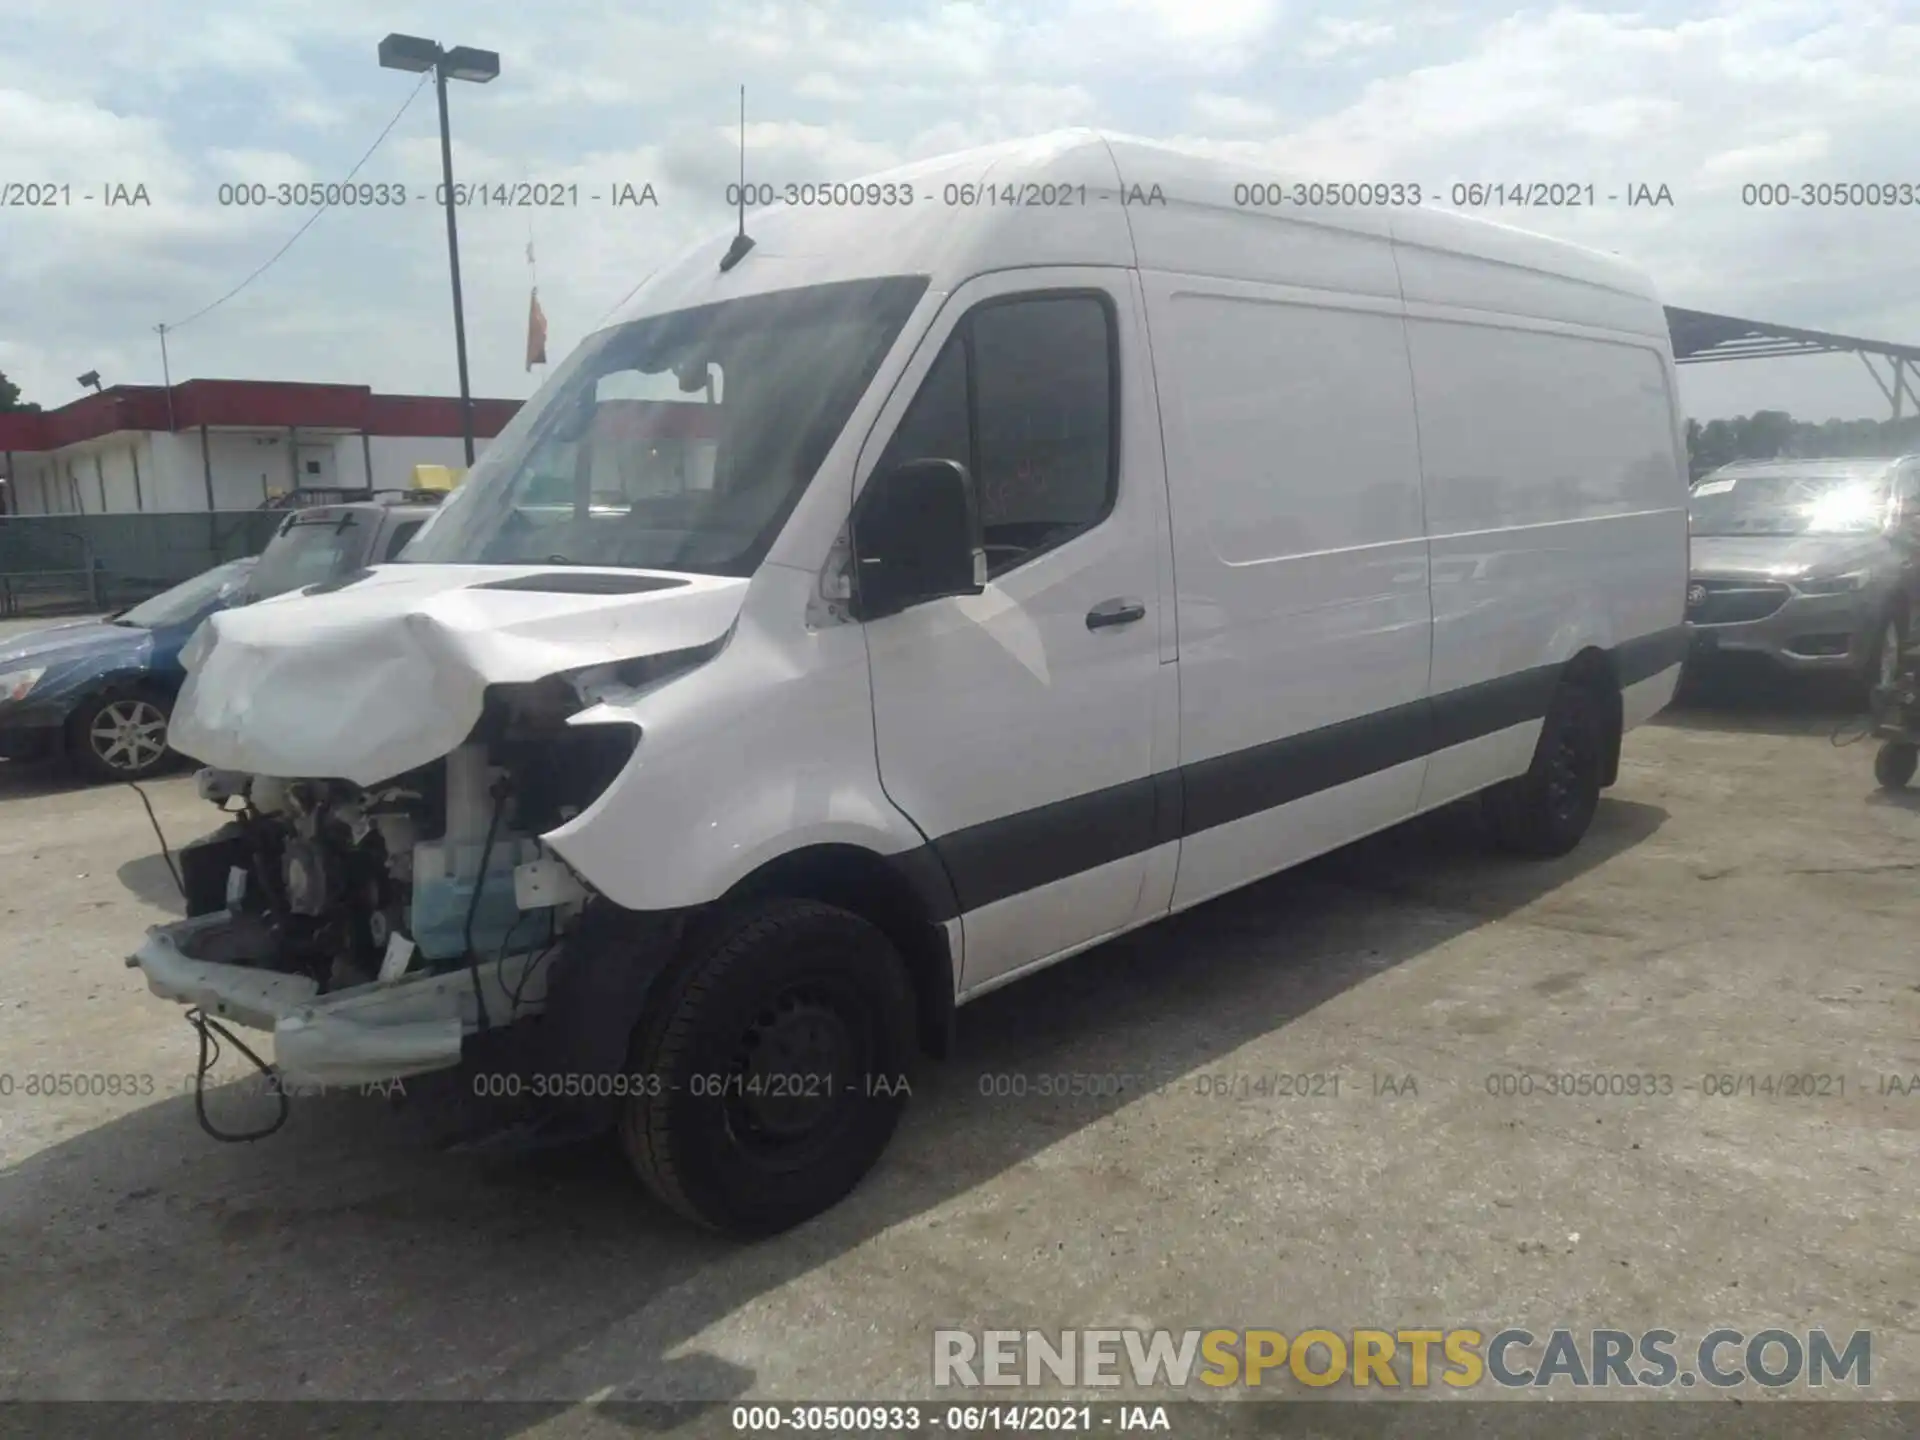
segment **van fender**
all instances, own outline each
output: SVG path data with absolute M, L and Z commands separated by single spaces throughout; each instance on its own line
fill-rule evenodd
M 843 791 L 834 797 L 836 805 L 850 809 L 866 804 L 867 817 L 846 816 L 799 826 L 790 823 L 796 787 L 787 784 L 770 793 L 704 797 L 706 803 L 680 811 L 680 823 L 674 825 L 662 808 L 649 807 L 657 819 L 667 821 L 660 839 L 609 840 L 610 836 L 551 833 L 544 839 L 567 864 L 596 891 L 624 909 L 643 911 L 684 910 L 716 902 L 754 873 L 789 854 L 818 847 L 841 846 L 867 851 L 885 860 L 919 853 L 925 842 L 895 811 L 901 827 L 888 827 L 878 805 L 893 808 L 882 796 L 861 796 Z
M 1620 675 L 1615 656 L 1615 635 L 1609 618 L 1596 608 L 1591 615 L 1566 620 L 1556 629 L 1551 650 L 1558 658 L 1553 664 L 1554 688 L 1566 680 L 1583 681 L 1599 694 L 1605 727 L 1604 748 L 1601 765 L 1601 784 L 1604 789 L 1617 783 L 1624 724 Z
M 1584 651 L 1596 650 L 1610 659 L 1615 641 L 1611 620 L 1595 604 L 1591 613 L 1565 617 L 1555 629 L 1547 649 L 1546 663 L 1562 670 Z
M 852 846 L 887 857 L 919 850 L 925 838 L 885 794 L 877 767 L 865 635 L 853 624 L 807 629 L 805 610 L 811 576 L 769 565 L 756 575 L 732 637 L 718 655 L 701 666 L 633 696 L 607 700 L 573 718 L 575 724 L 625 722 L 641 732 L 628 765 L 583 813 L 543 838 L 594 890 L 627 910 L 679 910 L 711 903 L 763 865 L 791 851 L 816 846 Z
M 550 977 L 542 1063 L 561 1074 L 601 1075 L 624 1067 L 632 1030 L 699 912 L 781 857 L 820 847 L 853 847 L 899 864 L 906 879 L 927 883 L 924 837 L 886 796 L 878 772 L 864 634 L 851 624 L 806 628 L 806 598 L 813 576 L 768 565 L 756 575 L 731 636 L 712 659 L 654 684 L 602 699 L 569 723 L 634 725 L 640 734 L 626 766 L 581 814 L 541 838 L 596 893 Z M 585 1088 L 573 1121 L 588 1125 L 605 1122 L 610 1105 Z

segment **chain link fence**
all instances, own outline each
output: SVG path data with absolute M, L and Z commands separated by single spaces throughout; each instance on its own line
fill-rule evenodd
M 281 510 L 230 511 L 91 515 L 0 515 L 0 616 L 106 612 L 140 601 L 226 561 L 260 553 L 285 515 Z

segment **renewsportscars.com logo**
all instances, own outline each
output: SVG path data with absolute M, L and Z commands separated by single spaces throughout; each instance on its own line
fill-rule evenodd
M 1672 1330 L 1553 1329 L 1540 1336 L 1517 1326 L 1488 1335 L 1476 1329 L 1308 1329 L 1292 1335 L 1273 1329 L 1147 1330 L 1138 1329 L 934 1331 L 932 1380 L 937 1389 L 1034 1386 L 1170 1388 L 1297 1385 L 1463 1389 L 1488 1384 L 1508 1388 L 1712 1387 L 1870 1386 L 1871 1331 L 1854 1331 L 1839 1345 L 1824 1331 L 1713 1329 L 1691 1343 Z

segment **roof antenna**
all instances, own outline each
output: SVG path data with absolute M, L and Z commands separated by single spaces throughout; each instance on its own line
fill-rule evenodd
M 746 196 L 745 177 L 745 88 L 743 83 L 740 88 L 740 182 L 737 188 L 738 210 L 738 230 L 726 253 L 721 259 L 719 268 L 722 273 L 728 272 L 745 256 L 755 243 L 745 232 L 744 217 Z

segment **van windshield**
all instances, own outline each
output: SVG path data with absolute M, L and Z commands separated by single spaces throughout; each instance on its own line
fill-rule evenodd
M 782 291 L 652 316 L 607 329 L 586 340 L 515 418 L 402 557 L 402 563 L 571 564 L 747 576 L 758 566 L 927 287 L 927 277 L 888 277 Z
M 1867 534 L 1879 531 L 1886 516 L 1891 494 L 1886 476 L 1868 473 L 1807 471 L 1706 477 L 1692 489 L 1689 505 L 1691 533 L 1697 536 L 1769 535 L 1775 536 Z

